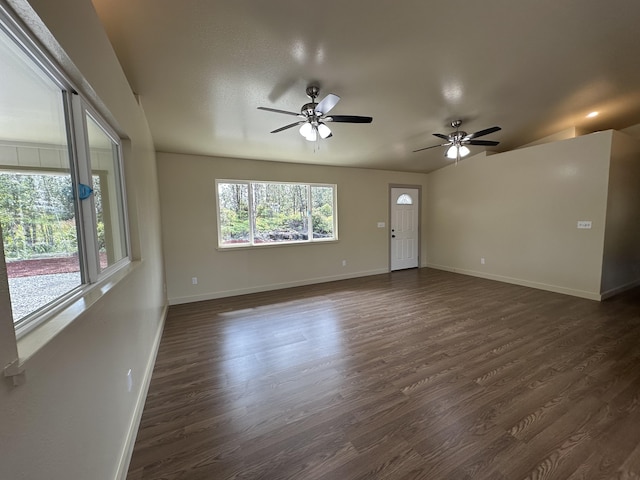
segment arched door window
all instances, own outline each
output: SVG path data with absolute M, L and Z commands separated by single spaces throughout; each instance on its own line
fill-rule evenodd
M 412 205 L 413 201 L 412 197 L 408 194 L 404 193 L 399 196 L 396 202 L 396 204 L 401 205 Z

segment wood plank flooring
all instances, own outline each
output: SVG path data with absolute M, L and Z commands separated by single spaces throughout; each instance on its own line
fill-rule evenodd
M 159 352 L 128 475 L 129 480 L 187 479 L 191 480 L 258 479 L 350 480 L 361 479 L 480 479 L 503 480 L 532 479 L 640 479 L 640 289 L 636 289 L 602 303 L 430 269 L 419 269 L 363 278 L 171 307 Z

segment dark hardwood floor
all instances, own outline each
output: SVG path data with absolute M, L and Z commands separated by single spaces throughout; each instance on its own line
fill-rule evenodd
M 191 479 L 333 479 L 502 479 L 640 479 L 640 289 L 633 290 L 602 303 L 425 268 L 306 287 L 171 307 L 162 340 L 129 472 L 128 480 Z

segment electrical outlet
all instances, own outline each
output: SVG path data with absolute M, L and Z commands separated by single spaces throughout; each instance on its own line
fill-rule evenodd
M 578 221 L 577 224 L 577 228 L 580 229 L 591 229 L 592 227 L 592 222 L 590 221 Z
M 346 260 L 342 260 L 342 265 L 343 267 L 347 265 L 347 261 Z
M 197 285 L 198 283 L 198 278 L 196 277 L 192 277 L 192 285 Z
M 127 388 L 128 392 L 131 392 L 133 388 L 133 382 L 132 369 L 129 369 L 127 373 Z
M 483 266 L 485 263 L 485 258 L 483 257 L 481 257 L 480 262 Z

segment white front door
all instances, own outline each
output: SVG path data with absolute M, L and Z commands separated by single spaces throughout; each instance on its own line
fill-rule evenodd
M 419 227 L 419 190 L 412 188 L 391 188 L 391 271 L 418 267 Z

